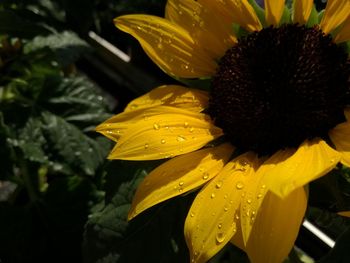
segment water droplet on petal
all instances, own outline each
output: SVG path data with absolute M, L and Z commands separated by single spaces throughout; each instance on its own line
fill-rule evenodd
M 247 203 L 250 204 L 252 203 L 252 200 L 251 199 L 247 199 Z
M 266 188 L 266 185 L 262 185 L 261 188 L 264 189 Z
M 162 139 L 161 142 L 161 144 L 165 144 L 166 143 L 165 139 Z
M 204 172 L 202 177 L 205 181 L 206 180 L 209 178 L 209 173 L 205 172 L 205 174 Z
M 212 193 L 211 195 L 211 199 L 215 198 L 215 193 Z
M 226 212 L 228 211 L 228 207 L 225 206 L 224 209 L 225 213 Z
M 194 130 L 194 128 L 192 127 L 188 130 L 192 133 Z
M 190 214 L 190 217 L 194 217 L 194 213 L 192 211 Z
M 184 182 L 182 180 L 180 183 L 179 181 L 179 186 L 183 186 L 184 184 Z
M 184 125 L 185 128 L 188 128 L 189 124 L 188 122 L 185 122 Z
M 237 182 L 236 187 L 239 191 L 240 190 L 244 188 L 244 186 L 243 182 Z
M 160 125 L 158 123 L 154 123 L 153 126 L 153 127 L 155 130 L 159 130 L 160 129 Z
M 147 143 L 145 143 L 144 148 L 147 149 L 149 148 L 149 144 Z
M 218 181 L 216 184 L 216 188 L 219 189 L 220 189 L 222 185 L 222 181 Z
M 257 195 L 257 199 L 263 198 L 262 197 L 263 195 L 261 193 Z
M 179 142 L 183 142 L 187 140 L 186 139 L 184 136 L 180 135 L 177 137 L 177 141 Z
M 240 220 L 238 219 L 240 218 L 238 214 L 236 214 L 235 217 L 236 220 Z
M 217 243 L 222 244 L 220 243 L 224 242 L 225 238 L 225 234 L 223 232 L 219 232 L 218 234 L 217 232 L 216 239 Z
M 218 225 L 219 230 L 220 229 L 222 228 L 222 224 L 220 222 Z

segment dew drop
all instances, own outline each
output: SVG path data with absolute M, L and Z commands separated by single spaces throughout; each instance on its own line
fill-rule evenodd
M 194 217 L 194 213 L 192 211 L 190 214 L 190 217 Z
M 227 199 L 228 195 L 226 193 L 224 196 L 224 199 Z
M 219 189 L 220 189 L 222 185 L 222 181 L 220 181 L 216 183 L 216 188 Z
M 251 199 L 247 199 L 247 203 L 250 204 L 252 203 L 252 200 Z
M 235 217 L 236 220 L 240 220 L 238 219 L 240 218 L 238 214 L 236 214 Z
M 205 174 L 204 172 L 202 177 L 205 181 L 206 180 L 209 178 L 209 173 L 205 172 Z
M 179 186 L 183 186 L 184 184 L 184 182 L 182 180 L 180 183 L 179 181 Z
M 149 148 L 149 144 L 147 143 L 145 143 L 144 148 L 147 149 Z
M 220 232 L 218 234 L 217 232 L 216 239 L 217 243 L 221 244 L 223 241 L 224 243 L 225 237 L 224 233 Z
M 220 229 L 222 228 L 222 224 L 220 222 L 218 225 L 219 230 Z
M 165 144 L 166 143 L 165 139 L 162 139 L 161 142 L 161 144 Z
M 192 126 L 189 130 L 191 134 L 192 132 L 193 134 L 194 129 Z
M 210 197 L 211 197 L 211 199 L 215 198 L 215 193 L 212 193 Z
M 158 123 L 154 123 L 153 126 L 153 127 L 155 130 L 159 130 L 160 129 L 160 125 Z
M 190 67 L 186 64 L 182 64 L 181 66 L 184 70 L 188 70 L 189 68 Z
M 237 182 L 236 187 L 239 191 L 240 190 L 244 188 L 244 186 L 243 182 Z
M 188 122 L 185 122 L 184 125 L 185 128 L 188 128 L 189 124 Z
M 261 193 L 257 195 L 257 199 L 263 198 L 262 197 L 263 195 Z
M 226 212 L 228 211 L 228 207 L 225 206 L 224 209 L 225 213 Z
M 180 135 L 177 137 L 177 141 L 179 142 L 183 142 L 187 140 L 186 139 L 184 136 Z
M 266 188 L 266 185 L 262 185 L 261 188 L 264 189 Z

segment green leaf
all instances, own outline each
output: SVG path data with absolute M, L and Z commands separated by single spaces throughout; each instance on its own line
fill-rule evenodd
M 49 151 L 53 156 L 48 157 L 56 159 L 63 164 L 68 164 L 74 170 L 81 173 L 92 176 L 103 162 L 107 154 L 106 149 L 101 148 L 99 144 L 94 140 L 90 138 L 83 133 L 75 126 L 67 122 L 62 118 L 47 112 L 42 112 L 43 126 L 43 132 L 48 143 Z
M 31 20 L 27 20 L 17 15 L 10 10 L 0 10 L 0 34 L 4 34 L 9 35 L 14 37 L 27 38 L 32 38 L 39 35 L 47 35 L 51 33 L 45 26 L 35 23 Z
M 69 78 L 64 78 L 57 76 L 46 79 L 44 92 L 41 95 L 40 102 L 43 107 L 58 115 L 63 116 L 65 120 L 75 124 L 82 128 L 93 127 L 111 117 L 110 110 L 106 100 L 94 84 L 86 78 L 81 76 Z
M 22 150 L 25 158 L 30 161 L 41 163 L 47 163 L 48 159 L 43 148 L 44 148 L 47 142 L 42 132 L 41 125 L 42 127 L 42 121 L 38 118 L 30 118 L 23 129 L 19 133 L 20 142 L 19 140 L 19 146 Z
M 280 25 L 287 24 L 291 23 L 291 13 L 289 7 L 285 6 L 284 11 L 281 18 Z
M 311 27 L 319 23 L 318 18 L 319 15 L 316 9 L 315 5 L 314 5 L 311 12 L 309 19 L 306 25 L 308 26 L 306 27 Z
M 188 259 L 188 254 L 183 235 L 183 225 L 189 204 L 192 200 L 193 196 L 189 195 L 175 199 L 150 209 L 137 217 L 130 222 L 126 222 L 127 215 L 134 192 L 140 182 L 152 168 L 156 166 L 160 162 L 133 162 L 113 161 L 109 167 L 106 180 L 106 201 L 105 205 L 101 210 L 94 213 L 90 218 L 85 229 L 83 249 L 84 257 L 86 262 L 111 262 L 124 263 L 133 262 L 165 262 L 169 263 L 186 262 Z
M 83 54 L 90 51 L 89 45 L 76 34 L 70 31 L 63 31 L 65 32 L 51 34 L 47 36 L 38 36 L 24 46 L 24 53 L 26 54 L 37 51 L 42 49 L 47 48 L 51 49 L 56 55 L 58 61 L 61 66 L 67 66 L 73 63 Z
M 255 11 L 260 21 L 264 28 L 266 25 L 265 10 L 259 6 L 256 2 L 256 0 L 248 0 L 250 4 L 251 4 Z

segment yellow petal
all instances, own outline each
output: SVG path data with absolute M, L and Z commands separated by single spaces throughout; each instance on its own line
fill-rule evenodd
M 315 139 L 311 141 L 305 141 L 292 156 L 276 164 L 276 166 L 265 174 L 264 182 L 271 191 L 281 197 L 285 197 L 294 190 L 326 174 L 334 168 L 340 160 L 341 154 L 328 146 L 326 142 L 320 139 Z
M 343 211 L 336 213 L 340 215 L 340 216 L 349 217 L 350 217 L 350 211 Z
M 229 144 L 223 144 L 217 147 L 208 148 L 184 155 L 176 157 L 164 163 L 151 172 L 139 186 L 135 195 L 129 215 L 129 220 L 136 216 L 143 211 L 163 201 L 190 191 L 208 182 L 219 173 L 233 152 L 233 147 Z
M 207 92 L 188 88 L 176 85 L 165 85 L 154 89 L 148 93 L 142 96 L 135 99 L 128 104 L 124 111 L 128 111 L 150 107 L 159 106 L 171 106 L 186 109 L 190 111 L 199 112 L 203 111 L 207 107 L 208 103 L 209 97 Z
M 204 5 L 215 14 L 217 14 L 223 19 L 225 19 L 225 22 L 222 22 L 226 25 L 231 25 L 234 23 L 239 25 L 249 31 L 259 31 L 263 28 L 253 8 L 247 0 L 235 1 L 237 0 L 198 0 L 198 2 Z
M 348 41 L 350 41 L 350 17 L 349 15 L 347 19 L 344 23 L 340 29 L 339 33 L 338 31 L 336 35 L 336 36 L 334 40 L 336 43 L 340 43 Z
M 252 263 L 281 263 L 287 256 L 294 244 L 307 207 L 307 194 L 304 188 L 297 188 L 283 199 L 282 199 L 270 192 L 266 196 L 262 205 L 261 209 L 258 214 L 249 240 L 246 249 L 248 256 Z
M 327 3 L 323 17 L 320 23 L 320 26 L 324 33 L 328 34 L 344 22 L 350 14 L 350 0 L 328 0 Z
M 197 44 L 205 49 L 213 58 L 218 59 L 224 55 L 226 51 L 236 43 L 236 38 L 233 34 L 232 29 L 232 24 L 227 22 L 212 9 L 210 9 L 211 5 L 209 7 L 204 3 L 200 3 L 195 1 L 181 0 L 168 0 L 166 7 L 166 18 L 175 23 L 189 32 L 191 36 Z
M 348 106 L 346 109 L 345 107 L 344 114 L 347 120 L 350 120 L 350 109 Z
M 206 262 L 222 248 L 226 244 L 229 242 L 236 231 L 236 218 L 239 208 L 241 200 L 242 190 L 245 186 L 245 177 L 251 175 L 257 167 L 258 159 L 253 153 L 248 153 L 238 157 L 227 164 L 221 172 L 209 183 L 204 187 L 196 197 L 191 207 L 185 222 L 185 236 L 187 244 L 190 250 L 191 262 Z M 246 165 L 243 170 L 241 166 L 237 167 L 241 160 L 246 161 L 247 159 L 252 166 Z
M 159 17 L 148 15 L 126 15 L 116 18 L 114 21 L 116 26 L 121 30 L 132 35 L 138 40 L 145 51 L 152 60 L 163 70 L 167 73 L 173 76 L 187 78 L 204 77 L 214 75 L 217 65 L 194 41 L 187 31 L 165 19 Z
M 340 152 L 341 156 L 341 163 L 349 167 L 350 167 L 350 122 L 348 121 L 338 125 L 329 132 L 329 135 L 337 150 L 338 151 Z
M 113 159 L 136 160 L 152 160 L 172 157 L 194 151 L 201 148 L 214 139 L 222 135 L 222 130 L 213 125 L 208 115 L 189 111 L 183 109 L 165 106 L 159 106 L 157 107 L 152 107 L 121 113 L 111 118 L 97 127 L 97 131 L 107 136 L 112 126 L 115 133 L 117 131 L 121 134 L 116 145 L 112 151 L 108 158 Z
M 267 25 L 272 25 L 277 26 L 279 23 L 283 14 L 285 5 L 285 0 L 265 0 L 266 20 Z
M 293 21 L 294 23 L 298 23 L 302 25 L 306 24 L 308 22 L 313 6 L 313 0 L 294 0 L 293 3 Z

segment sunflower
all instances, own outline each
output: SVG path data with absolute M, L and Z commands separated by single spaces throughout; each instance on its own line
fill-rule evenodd
M 292 248 L 304 216 L 307 205 L 307 184 L 329 172 L 339 164 L 350 166 L 350 112 L 347 108 L 350 101 L 350 69 L 349 50 L 350 30 L 350 0 L 328 0 L 325 10 L 318 13 L 312 0 L 294 0 L 290 9 L 283 0 L 265 0 L 265 9 L 260 8 L 255 1 L 241 0 L 167 0 L 165 18 L 148 15 L 125 15 L 115 19 L 116 26 L 136 38 L 150 58 L 165 72 L 183 83 L 192 84 L 191 88 L 178 85 L 167 85 L 156 88 L 147 94 L 132 101 L 123 112 L 106 121 L 97 127 L 97 131 L 118 143 L 109 155 L 109 159 L 142 160 L 169 159 L 148 175 L 136 191 L 129 215 L 130 220 L 143 211 L 165 200 L 200 188 L 186 218 L 184 229 L 185 238 L 190 252 L 191 262 L 206 262 L 229 242 L 244 250 L 252 262 L 282 262 Z M 195 89 L 207 85 L 207 90 Z

